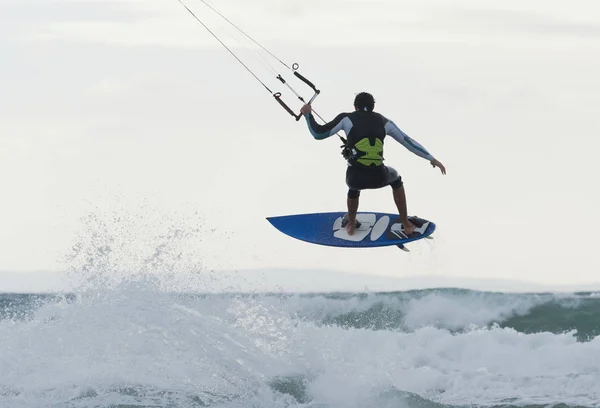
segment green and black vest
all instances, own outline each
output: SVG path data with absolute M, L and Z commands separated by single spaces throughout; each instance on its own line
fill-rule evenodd
M 348 117 L 352 123 L 351 128 L 347 136 L 347 141 L 344 151 L 344 156 L 352 166 L 369 168 L 383 165 L 383 155 L 384 139 L 386 135 L 385 125 L 386 120 L 380 113 L 364 111 L 357 111 L 349 114 Z

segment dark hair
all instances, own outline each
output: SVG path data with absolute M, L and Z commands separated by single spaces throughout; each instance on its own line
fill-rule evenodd
M 373 111 L 374 107 L 375 100 L 371 94 L 364 92 L 360 92 L 362 93 L 357 94 L 354 101 L 354 105 L 356 109 L 362 110 Z

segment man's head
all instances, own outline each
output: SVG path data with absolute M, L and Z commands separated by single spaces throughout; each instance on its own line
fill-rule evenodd
M 367 111 L 373 111 L 375 102 L 373 97 L 370 93 L 362 92 L 357 94 L 354 101 L 354 106 L 356 110 Z

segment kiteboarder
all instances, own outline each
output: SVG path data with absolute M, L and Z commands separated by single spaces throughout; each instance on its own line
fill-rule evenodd
M 385 136 L 388 135 L 418 156 L 428 160 L 433 167 L 439 167 L 442 174 L 446 174 L 446 170 L 443 164 L 436 159 L 422 146 L 403 132 L 395 123 L 382 115 L 373 111 L 375 102 L 372 95 L 364 91 L 356 95 L 354 102 L 355 111 L 348 113 L 340 113 L 330 122 L 320 125 L 315 121 L 310 104 L 305 104 L 301 110 L 301 114 L 305 116 L 309 129 L 313 137 L 318 140 L 323 140 L 343 130 L 347 137 L 342 153 L 347 162 L 346 183 L 348 187 L 347 200 L 347 207 L 348 211 L 342 223 L 349 235 L 353 235 L 358 225 L 356 219 L 358 208 L 360 192 L 365 189 L 377 189 L 388 185 L 392 187 L 394 201 L 396 205 L 406 234 L 410 235 L 415 227 L 408 219 L 406 199 L 402 178 L 394 168 L 383 164 L 383 145 Z

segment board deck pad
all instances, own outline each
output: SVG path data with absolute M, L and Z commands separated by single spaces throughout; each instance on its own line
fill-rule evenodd
M 353 235 L 349 235 L 342 226 L 342 219 L 346 212 L 327 212 L 323 213 L 302 214 L 267 217 L 268 221 L 281 232 L 289 236 L 303 241 L 321 245 L 341 247 L 376 247 L 396 245 L 402 248 L 403 244 L 428 237 L 435 231 L 436 225 L 431 221 L 414 216 L 408 218 L 416 227 L 413 233 L 409 236 L 404 233 L 404 229 L 397 214 L 374 212 L 359 212 L 356 217 L 360 224 Z

